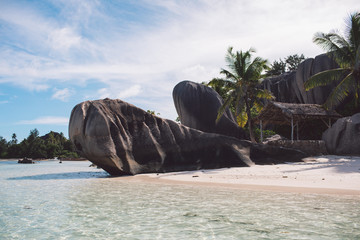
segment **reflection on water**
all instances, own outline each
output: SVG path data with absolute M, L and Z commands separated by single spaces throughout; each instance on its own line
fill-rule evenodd
M 201 239 L 360 239 L 360 199 L 356 197 L 246 191 L 198 186 L 149 183 L 128 181 L 124 178 L 108 178 L 106 173 L 99 169 L 89 168 L 89 162 L 65 162 L 61 163 L 48 161 L 26 166 L 0 162 L 0 239 Z

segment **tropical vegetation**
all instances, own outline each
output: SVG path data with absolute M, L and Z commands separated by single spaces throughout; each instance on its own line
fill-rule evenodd
M 39 136 L 39 132 L 36 128 L 31 130 L 29 136 L 23 140 L 19 144 L 18 142 L 16 134 L 14 133 L 11 140 L 7 142 L 6 139 L 0 136 L 0 158 L 21 158 L 25 157 L 37 159 L 42 158 L 46 159 L 50 159 L 55 157 L 66 158 L 77 158 L 79 157 L 75 150 L 73 145 L 70 140 L 66 139 L 62 133 L 58 133 L 52 131 L 47 134 L 43 136 Z
M 279 60 L 275 60 L 270 66 L 270 68 L 266 71 L 266 75 L 269 76 L 275 76 L 280 75 L 286 72 L 293 71 L 297 70 L 299 64 L 304 60 L 305 60 L 305 56 L 302 54 L 300 55 L 296 54 L 292 54 L 294 55 L 290 55 L 283 60 L 280 58 Z
M 262 99 L 272 99 L 273 97 L 269 91 L 258 88 L 263 71 L 268 68 L 267 61 L 259 57 L 253 57 L 255 50 L 251 48 L 247 51 L 238 51 L 234 52 L 232 47 L 229 47 L 225 58 L 227 65 L 227 69 L 221 69 L 220 73 L 226 77 L 224 78 L 216 78 L 207 83 L 223 96 L 225 100 L 223 105 L 220 107 L 217 119 L 217 122 L 221 117 L 229 106 L 233 110 L 236 120 L 240 126 L 247 126 L 248 128 L 251 141 L 256 142 L 252 122 L 254 111 L 260 111 L 263 106 Z
M 359 105 L 360 84 L 360 13 L 357 12 L 350 15 L 348 22 L 347 21 L 345 36 L 342 36 L 336 32 L 324 33 L 319 32 L 314 35 L 313 41 L 327 51 L 329 57 L 336 61 L 338 68 L 324 71 L 314 75 L 307 81 L 305 83 L 305 89 L 308 90 L 319 86 L 323 86 L 335 82 L 336 86 L 332 91 L 323 106 L 328 109 L 333 109 L 337 107 L 348 97 L 352 99 L 355 103 L 355 107 Z

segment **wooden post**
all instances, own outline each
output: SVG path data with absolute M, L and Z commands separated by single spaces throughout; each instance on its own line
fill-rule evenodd
M 293 117 L 291 119 L 291 141 L 293 141 L 294 137 L 293 139 L 294 130 Z
M 329 117 L 329 121 L 328 128 L 331 128 L 331 119 Z
M 263 131 L 262 124 L 262 120 L 260 120 L 260 129 L 261 133 L 260 140 L 261 144 L 263 141 Z
M 299 125 L 297 120 L 296 124 L 297 128 L 297 139 L 299 142 Z

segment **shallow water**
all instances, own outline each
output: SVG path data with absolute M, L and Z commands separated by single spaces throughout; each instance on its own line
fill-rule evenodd
M 360 197 L 345 196 L 245 191 L 237 189 L 186 185 L 129 181 L 124 178 L 110 178 L 103 170 L 89 167 L 90 162 L 71 162 L 45 161 L 35 164 L 19 164 L 9 161 L 1 161 L 0 166 L 0 239 L 360 239 Z

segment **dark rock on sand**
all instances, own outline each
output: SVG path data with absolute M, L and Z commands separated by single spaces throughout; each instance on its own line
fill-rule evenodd
M 326 147 L 328 152 L 332 154 L 345 155 L 360 155 L 360 112 L 350 117 L 347 117 L 339 119 L 334 123 L 332 127 L 325 131 L 322 138 L 325 142 Z
M 219 108 L 223 105 L 223 100 L 219 94 L 211 88 L 201 84 L 189 81 L 182 81 L 175 86 L 173 90 L 173 98 L 175 106 L 181 122 L 184 125 L 204 132 L 217 133 L 238 138 L 239 139 L 245 139 L 247 138 L 244 130 L 237 125 L 231 112 L 227 110 L 219 121 L 220 122 L 216 123 Z
M 83 156 L 112 175 L 122 175 L 155 172 L 161 172 L 193 170 L 204 168 L 216 168 L 238 166 L 248 166 L 254 164 L 249 158 L 250 145 L 234 138 L 212 133 L 205 133 L 185 126 L 172 121 L 163 119 L 148 113 L 141 109 L 120 100 L 103 99 L 105 100 L 89 101 L 78 104 L 72 111 L 69 126 L 69 137 Z
M 25 157 L 26 158 L 20 159 L 19 158 L 18 163 L 25 164 L 31 164 L 35 163 L 33 160 Z
M 253 162 L 258 165 L 277 164 L 288 162 L 301 162 L 303 158 L 308 157 L 309 155 L 302 151 L 298 149 L 286 148 L 287 147 L 269 145 L 265 144 L 257 144 L 251 143 L 250 152 L 250 157 Z

